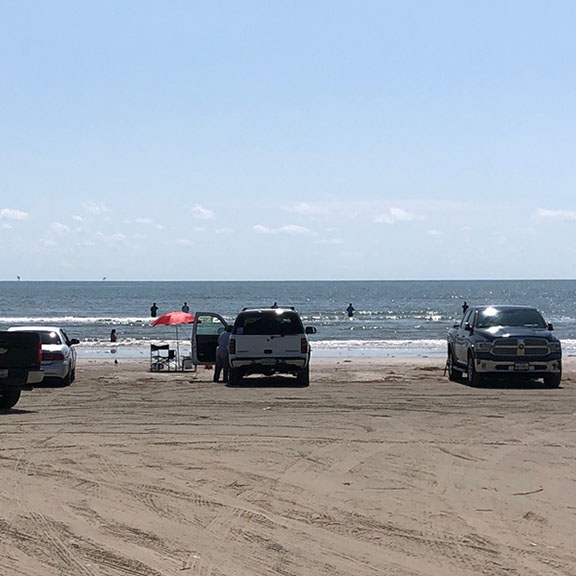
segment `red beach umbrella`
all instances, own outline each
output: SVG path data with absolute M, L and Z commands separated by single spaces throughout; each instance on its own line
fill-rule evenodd
M 187 313 L 180 311 L 174 311 L 162 315 L 154 320 L 151 324 L 151 326 L 166 325 L 174 325 L 176 328 L 176 335 L 177 347 L 178 363 L 179 365 L 179 348 L 178 325 L 183 324 L 189 324 L 194 322 L 195 318 L 192 314 Z
M 154 320 L 151 324 L 151 326 L 164 325 L 176 325 L 188 323 L 194 323 L 195 317 L 191 314 L 179 311 L 174 311 L 162 315 Z

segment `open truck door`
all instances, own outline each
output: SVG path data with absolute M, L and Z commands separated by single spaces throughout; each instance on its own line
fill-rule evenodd
M 215 364 L 217 343 L 219 334 L 226 329 L 228 325 L 224 318 L 218 314 L 210 312 L 194 312 L 195 319 L 193 325 L 191 341 L 191 356 L 193 365 L 200 365 Z

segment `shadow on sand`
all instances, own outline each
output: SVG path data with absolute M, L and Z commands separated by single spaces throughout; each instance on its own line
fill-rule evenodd
M 465 378 L 460 381 L 461 384 L 470 388 L 481 389 L 498 389 L 521 390 L 555 390 L 562 389 L 562 386 L 556 387 L 552 387 L 545 385 L 541 379 L 514 378 L 509 376 L 503 376 L 499 377 L 494 377 L 484 378 L 479 385 L 474 386 L 468 382 Z
M 226 386 L 230 388 L 307 388 L 298 383 L 296 378 L 288 376 L 273 376 L 269 377 L 263 376 L 249 376 L 243 378 L 238 385 L 230 385 L 230 383 L 226 383 Z

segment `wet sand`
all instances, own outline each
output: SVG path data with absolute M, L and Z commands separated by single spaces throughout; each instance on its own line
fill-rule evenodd
M 278 379 L 232 388 L 211 382 L 213 372 L 149 373 L 146 361 L 81 361 L 75 383 L 68 388 L 26 391 L 14 410 L 0 413 L 0 575 L 11 576 L 172 576 L 184 574 L 207 576 L 495 575 L 548 576 L 576 575 L 576 360 L 567 358 L 562 388 L 550 390 L 539 384 L 519 385 L 496 384 L 478 389 L 450 381 L 443 375 L 444 359 L 313 359 L 311 387 L 297 389 Z

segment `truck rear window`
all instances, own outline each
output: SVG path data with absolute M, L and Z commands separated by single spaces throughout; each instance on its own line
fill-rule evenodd
M 292 335 L 301 334 L 304 332 L 302 323 L 298 315 L 292 312 L 283 313 L 279 314 L 274 312 L 267 313 L 257 312 L 249 312 L 239 315 L 236 321 L 233 332 L 234 334 L 243 335 Z

